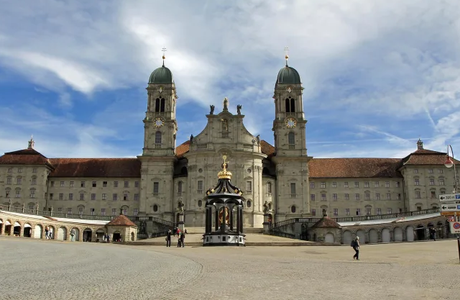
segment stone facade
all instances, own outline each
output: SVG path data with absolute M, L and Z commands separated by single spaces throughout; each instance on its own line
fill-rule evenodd
M 294 218 L 322 216 L 326 212 L 332 218 L 366 215 L 389 214 L 438 207 L 438 194 L 449 193 L 453 184 L 453 169 L 444 168 L 445 153 L 423 149 L 423 142 L 418 142 L 416 151 L 401 159 L 385 158 L 362 158 L 318 159 L 308 156 L 306 145 L 306 120 L 303 109 L 302 87 L 297 71 L 286 65 L 278 75 L 274 91 L 273 123 L 274 147 L 245 129 L 243 109 L 239 104 L 236 112 L 229 111 L 229 100 L 225 98 L 218 112 L 213 104 L 209 110 L 205 129 L 182 144 L 176 147 L 176 135 L 178 128 L 176 117 L 176 87 L 169 69 L 163 66 L 153 72 L 147 88 L 147 108 L 144 120 L 144 144 L 142 155 L 131 159 L 112 158 L 104 159 L 48 158 L 36 151 L 32 139 L 27 149 L 7 153 L 0 157 L 0 205 L 5 209 L 30 213 L 43 210 L 56 216 L 95 215 L 115 216 L 122 210 L 124 214 L 147 220 L 154 218 L 177 223 L 179 203 L 184 204 L 185 225 L 191 227 L 204 227 L 204 192 L 216 183 L 224 153 L 229 157 L 229 169 L 234 175 L 232 181 L 243 190 L 245 201 L 243 221 L 245 227 L 262 227 L 265 210 L 270 212 L 273 222 Z

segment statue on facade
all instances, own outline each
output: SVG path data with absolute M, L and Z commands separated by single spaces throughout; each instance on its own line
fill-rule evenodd
M 237 105 L 237 114 L 240 115 L 241 115 L 241 113 L 242 105 Z
M 193 138 L 194 138 L 193 134 L 191 135 L 190 136 L 190 144 L 194 143 L 193 142 Z
M 214 105 L 210 105 L 210 114 L 213 115 L 214 113 L 215 106 Z
M 178 201 L 177 211 L 180 213 L 183 213 L 184 211 L 184 207 L 185 205 L 182 201 Z
M 229 101 L 227 97 L 225 97 L 223 101 L 223 109 L 224 111 L 228 111 L 228 107 Z
M 264 213 L 268 213 L 270 210 L 270 206 L 268 202 L 266 200 L 263 205 L 263 211 Z

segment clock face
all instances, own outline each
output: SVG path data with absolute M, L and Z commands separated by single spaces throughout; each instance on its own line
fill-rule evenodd
M 155 121 L 155 126 L 158 128 L 162 126 L 163 126 L 163 120 L 160 118 L 156 118 Z
M 288 117 L 285 121 L 285 123 L 287 128 L 293 128 L 295 127 L 297 122 L 296 119 L 295 119 L 291 117 L 289 119 Z

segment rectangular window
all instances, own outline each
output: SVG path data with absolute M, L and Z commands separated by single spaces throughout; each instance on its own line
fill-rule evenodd
M 391 193 L 387 193 L 387 200 L 391 200 Z
M 85 181 L 81 181 L 80 186 L 81 187 L 85 187 Z
M 433 174 L 434 170 L 433 169 L 429 169 L 428 172 L 429 174 Z
M 133 215 L 136 216 L 138 215 L 138 210 L 139 209 L 135 208 L 133 210 Z
M 443 169 L 438 169 L 438 173 L 441 174 L 443 174 Z
M 101 208 L 101 215 L 104 216 L 106 215 L 106 209 L 105 208 Z
M 7 184 L 10 185 L 11 185 L 12 179 L 11 177 L 7 177 Z
M 390 182 L 386 181 L 388 182 L 385 182 L 385 187 L 389 188 L 390 186 Z
M 118 187 L 118 181 L 114 181 L 114 186 L 115 188 Z
M 355 188 L 359 188 L 359 182 L 355 182 L 354 184 Z
M 413 172 L 416 174 L 418 174 L 418 169 L 414 169 Z
M 134 194 L 134 201 L 139 201 L 139 194 Z
M 252 190 L 252 181 L 246 181 L 246 190 L 247 192 L 251 192 Z
M 269 182 L 267 184 L 267 193 L 270 194 L 272 193 L 272 184 L 273 183 Z
M 336 208 L 333 209 L 334 216 L 336 216 L 337 218 L 338 214 L 338 209 Z
M 321 182 L 320 187 L 322 188 L 326 188 L 326 183 L 325 182 Z
M 124 188 L 129 188 L 129 181 L 124 181 Z
M 50 193 L 49 196 L 50 198 L 48 199 L 53 200 L 53 195 L 54 197 L 53 193 Z M 15 192 L 18 194 L 18 191 Z
M 376 214 L 379 215 L 383 214 L 382 213 L 381 208 L 377 208 L 376 210 Z
M 290 183 L 291 197 L 295 197 L 296 193 L 296 184 L 294 183 Z
M 17 183 L 18 185 L 22 184 L 22 177 L 17 177 Z
M 58 209 L 59 214 L 60 213 L 62 213 L 62 208 L 60 206 Z
M 118 194 L 114 193 L 113 196 L 113 201 L 117 201 L 118 197 Z
M 355 194 L 355 199 L 358 200 L 360 200 L 360 194 L 358 193 Z
M 345 195 L 345 200 L 349 200 L 349 195 L 347 192 Z
M 50 187 L 54 187 L 54 181 L 51 181 L 50 183 Z
M 106 200 L 106 193 L 102 193 L 102 200 Z
M 310 182 L 310 188 L 314 189 L 315 187 L 315 182 Z
M 316 209 L 312 209 L 311 211 L 311 215 L 314 216 L 316 216 Z
M 59 200 L 62 200 L 60 201 L 64 200 L 64 195 L 63 197 L 64 194 L 63 193 L 59 193 Z
M 20 166 L 18 169 L 18 173 L 22 173 L 22 168 Z
M 400 186 L 400 182 L 398 182 L 400 181 L 396 182 L 396 187 L 399 188 Z
M 367 207 L 366 210 L 366 215 L 369 215 L 367 216 L 371 215 L 371 208 Z
M 103 187 L 107 187 L 107 181 L 103 181 Z
M 69 184 L 70 187 L 74 187 L 74 181 L 70 181 Z
M 370 192 L 366 192 L 365 195 L 365 200 L 370 200 Z
M 380 200 L 380 193 L 376 193 L 376 200 Z
M 345 211 L 346 216 L 349 216 L 350 214 L 350 209 L 348 208 L 346 208 Z
M 430 186 L 434 186 L 435 185 L 435 181 L 434 178 L 430 178 L 430 183 L 429 181 Z
M 333 188 L 337 188 L 337 182 L 332 182 L 332 186 Z
M 37 168 L 33 168 L 32 171 L 32 173 L 37 173 Z
M 95 209 L 93 208 L 90 209 L 91 215 L 94 215 L 95 213 Z
M 72 208 L 68 208 L 67 210 L 67 214 L 70 214 L 68 215 L 72 214 Z
M 112 208 L 112 215 L 116 215 L 117 214 L 116 209 L 117 208 Z
M 369 188 L 369 182 L 364 182 L 364 186 L 365 188 Z
M 92 187 L 97 187 L 97 182 L 96 181 L 92 181 Z
M 64 181 L 60 181 L 60 187 L 64 187 L 65 186 L 65 182 Z
M 344 187 L 346 188 L 350 187 L 349 186 L 348 182 L 344 182 Z
M 415 198 L 417 199 L 421 199 L 421 192 L 417 190 L 416 192 L 415 190 Z
M 8 168 L 8 173 L 13 173 L 13 168 L 11 167 Z
M 439 179 L 439 184 L 440 186 L 444 186 L 445 184 L 444 179 Z
M 378 188 L 380 186 L 379 181 L 375 181 L 377 182 L 374 182 L 374 187 Z
M 360 208 L 357 208 L 356 211 L 356 215 L 359 216 L 361 215 L 361 211 Z
M 79 200 L 82 201 L 84 200 L 84 193 L 80 193 Z
M 436 192 L 434 191 L 430 191 L 431 199 L 436 199 Z
M 399 193 L 397 197 L 397 200 L 401 200 L 401 194 Z
M 30 192 L 30 196 L 31 198 L 35 198 L 35 189 L 31 189 Z
M 326 193 L 322 193 L 321 196 L 321 201 L 327 201 L 327 197 Z
M 124 194 L 123 195 L 123 201 L 128 201 L 128 194 L 126 193 Z
M 415 178 L 414 180 L 414 184 L 415 186 L 419 186 L 420 184 L 420 182 L 418 178 Z
M 69 193 L 68 198 L 69 200 L 73 200 L 73 193 Z
M 337 201 L 338 200 L 338 196 L 335 192 L 333 195 L 333 201 Z
M 91 195 L 91 200 L 96 200 L 96 195 L 97 194 L 93 193 Z
M 310 197 L 311 201 L 315 201 L 315 194 L 311 194 Z
M 203 182 L 202 180 L 198 180 L 197 183 L 197 193 L 201 194 L 202 192 L 203 194 Z
M 392 209 L 391 208 L 387 208 L 387 214 L 392 214 Z
M 134 183 L 136 188 L 140 187 L 139 186 L 139 181 L 135 181 Z
M 153 193 L 154 195 L 158 195 L 159 193 L 159 182 L 154 182 L 153 187 Z
M 32 177 L 31 181 L 31 185 L 36 185 L 36 177 Z

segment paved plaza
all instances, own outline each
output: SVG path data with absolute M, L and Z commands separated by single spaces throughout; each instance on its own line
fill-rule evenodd
M 136 246 L 108 244 L 63 242 L 10 237 L 0 237 L 1 260 L 0 299 L 355 299 L 460 299 L 460 266 L 458 259 L 456 240 L 362 246 L 361 261 L 352 261 L 353 250 L 348 246 L 249 247 L 184 247 Z

